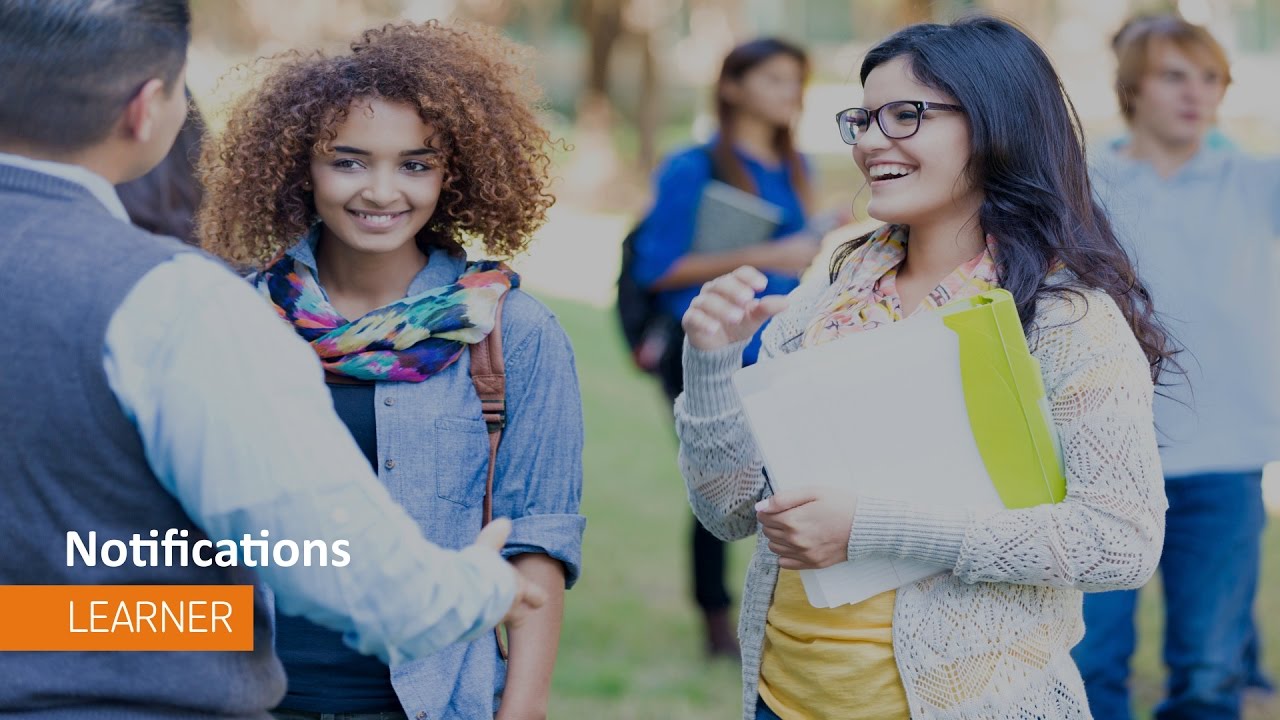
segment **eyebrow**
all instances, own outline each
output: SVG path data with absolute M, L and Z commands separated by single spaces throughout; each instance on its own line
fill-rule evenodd
M 336 153 L 366 156 L 373 155 L 369 151 L 349 146 L 335 146 L 332 150 Z M 430 155 L 438 154 L 438 151 L 432 148 L 423 148 L 401 151 L 400 157 L 406 157 Z

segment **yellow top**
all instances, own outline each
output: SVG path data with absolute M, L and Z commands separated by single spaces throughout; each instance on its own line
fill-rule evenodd
M 888 591 L 859 603 L 835 608 L 815 608 L 808 602 L 799 572 L 781 569 L 767 619 L 758 693 L 782 720 L 910 720 L 906 694 L 893 656 L 892 623 L 896 591 Z

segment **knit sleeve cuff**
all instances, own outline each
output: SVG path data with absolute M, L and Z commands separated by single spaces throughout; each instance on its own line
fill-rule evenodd
M 950 568 L 956 565 L 969 527 L 975 518 L 973 509 L 930 506 L 872 497 L 860 497 L 857 502 L 848 547 L 848 559 L 853 560 L 872 554 L 882 554 L 925 561 Z
M 742 353 L 749 341 L 744 341 L 711 351 L 703 351 L 695 348 L 686 340 L 683 351 L 684 390 L 682 404 L 684 414 L 693 418 L 710 418 L 725 414 L 738 406 L 738 399 L 732 385 L 732 374 L 742 367 Z

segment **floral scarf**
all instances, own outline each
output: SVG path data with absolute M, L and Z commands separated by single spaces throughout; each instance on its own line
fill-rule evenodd
M 998 267 L 995 260 L 995 238 L 986 236 L 986 249 L 978 256 L 958 267 L 924 298 L 919 308 L 902 309 L 896 287 L 896 274 L 906 256 L 907 230 L 906 226 L 886 225 L 873 233 L 866 243 L 845 260 L 820 306 L 820 310 L 810 323 L 803 337 L 803 345 L 807 347 L 824 343 L 848 333 L 873 329 L 883 324 L 899 321 L 920 309 L 936 309 L 953 300 L 970 297 L 998 287 Z
M 421 382 L 455 362 L 469 345 L 482 341 L 495 326 L 499 301 L 509 290 L 519 286 L 519 276 L 493 261 L 472 262 L 456 282 L 386 305 L 350 322 L 334 309 L 309 267 L 286 255 L 256 277 L 254 285 L 301 337 L 309 342 L 319 356 L 326 372 L 363 380 Z

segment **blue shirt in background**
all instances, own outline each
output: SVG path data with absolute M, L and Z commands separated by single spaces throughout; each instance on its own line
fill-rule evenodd
M 1280 458 L 1280 312 L 1280 159 L 1251 157 L 1238 152 L 1206 146 L 1171 177 L 1162 179 L 1150 164 L 1124 156 L 1122 141 L 1092 151 L 1090 160 L 1095 189 L 1119 237 L 1136 262 L 1138 274 L 1151 291 L 1155 309 L 1184 352 L 1176 359 L 1186 371 L 1186 377 L 1167 375 L 1153 404 L 1165 475 L 1172 477 L 1218 472 L 1257 471 L 1269 461 Z
M 688 253 L 693 241 L 697 212 L 704 188 L 713 178 L 710 146 L 696 146 L 673 154 L 666 160 L 656 175 L 654 204 L 635 238 L 635 276 L 642 285 L 649 286 L 665 275 L 678 260 Z M 782 208 L 782 219 L 773 236 L 777 240 L 803 230 L 806 223 L 805 210 L 791 180 L 786 164 L 768 165 L 739 151 L 738 155 L 756 186 L 758 196 Z M 659 301 L 664 311 L 677 319 L 682 317 L 701 289 L 701 285 L 659 292 Z M 769 284 L 759 295 L 787 295 L 799 285 L 799 278 L 765 271 Z M 744 365 L 754 364 L 759 351 L 762 328 L 743 351 Z

